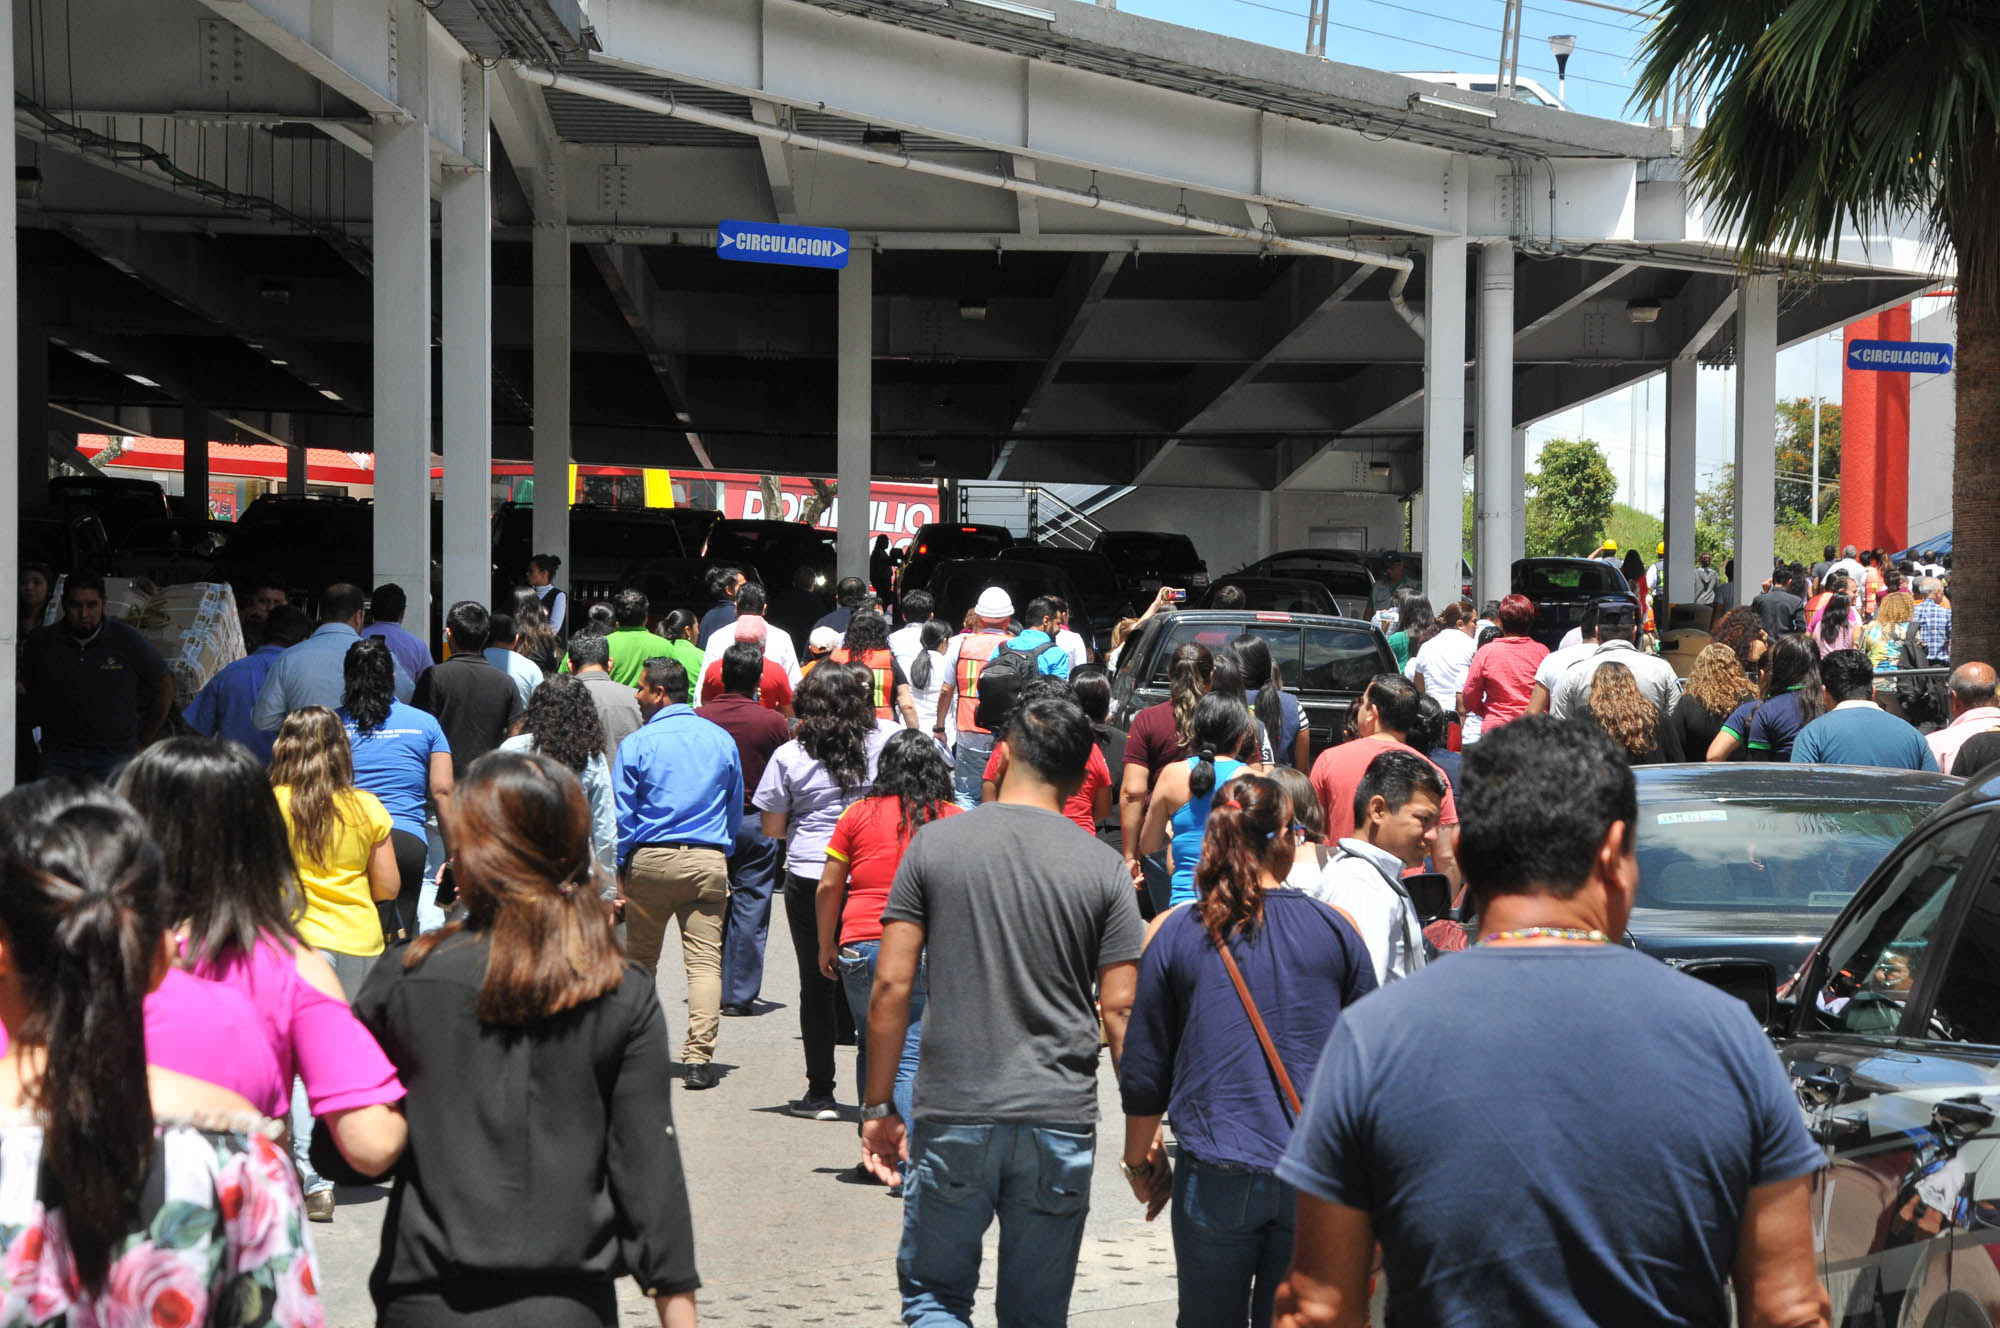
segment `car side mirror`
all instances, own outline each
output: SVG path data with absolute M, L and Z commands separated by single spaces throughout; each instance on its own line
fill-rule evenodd
M 1775 969 L 1768 961 L 1749 958 L 1717 958 L 1691 961 L 1679 966 L 1680 971 L 1735 996 L 1749 1006 L 1760 1027 L 1768 1027 L 1777 1007 Z

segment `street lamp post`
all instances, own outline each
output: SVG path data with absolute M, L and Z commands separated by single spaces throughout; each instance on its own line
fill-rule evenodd
M 1576 40 L 1573 35 L 1563 34 L 1551 36 L 1548 40 L 1549 47 L 1557 65 L 1559 83 L 1558 90 L 1558 99 L 1566 104 L 1566 70 L 1568 61 L 1576 46 Z

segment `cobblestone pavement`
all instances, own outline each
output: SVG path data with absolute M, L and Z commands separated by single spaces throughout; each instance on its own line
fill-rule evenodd
M 780 904 L 774 910 L 761 1014 L 723 1020 L 716 1064 L 723 1071 L 719 1087 L 703 1093 L 674 1092 L 673 1108 L 681 1133 L 695 1219 L 702 1323 L 725 1328 L 784 1328 L 809 1324 L 892 1325 L 898 1322 L 894 1264 L 902 1207 L 881 1186 L 854 1180 L 857 1150 L 851 1049 L 841 1049 L 839 1095 L 847 1117 L 837 1124 L 792 1118 L 783 1107 L 806 1088 L 794 1004 L 798 978 Z M 1092 1328 L 1158 1328 L 1174 1315 L 1174 1266 L 1166 1214 L 1148 1225 L 1116 1168 L 1122 1121 L 1107 1055 L 1100 1071 L 1101 1122 L 1093 1198 L 1069 1321 Z M 342 1190 L 335 1222 L 313 1227 L 329 1328 L 367 1328 L 374 1319 L 365 1281 L 374 1260 L 387 1190 Z M 676 1051 L 685 1025 L 685 988 L 671 934 L 659 985 Z M 620 1287 L 622 1319 L 629 1324 L 656 1322 L 653 1309 L 628 1278 Z M 983 1286 L 975 1317 L 990 1324 L 990 1283 Z M 997 1227 L 988 1236 L 986 1271 L 991 1276 Z

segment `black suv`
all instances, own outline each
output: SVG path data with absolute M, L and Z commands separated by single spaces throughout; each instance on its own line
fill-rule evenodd
M 1139 531 L 1103 531 L 1092 542 L 1092 550 L 1107 557 L 1116 570 L 1120 590 L 1131 603 L 1140 607 L 1150 603 L 1162 585 L 1199 593 L 1209 585 L 1209 569 L 1186 534 Z
M 1640 602 L 1617 566 L 1597 558 L 1537 557 L 1518 560 L 1511 567 L 1511 591 L 1528 597 L 1536 606 L 1535 623 L 1530 635 L 1551 649 L 1557 648 L 1566 633 L 1580 625 L 1585 611 L 1592 606 L 1618 602 L 1637 612 Z
M 569 510 L 569 560 L 560 573 L 572 601 L 579 604 L 608 597 L 622 585 L 625 571 L 635 563 L 655 558 L 692 558 L 698 556 L 710 528 L 717 523 L 718 513 L 707 509 L 618 507 L 574 503 Z M 527 585 L 528 561 L 537 550 L 532 548 L 533 504 L 504 503 L 493 517 L 494 605 L 510 604 L 512 588 Z
M 1126 643 L 1113 679 L 1112 726 L 1126 730 L 1139 710 L 1169 699 L 1168 666 L 1176 648 L 1193 641 L 1218 652 L 1246 631 L 1264 638 L 1269 644 L 1284 686 L 1299 696 L 1314 755 L 1336 742 L 1349 712 L 1375 674 L 1397 670 L 1385 637 L 1367 622 L 1327 615 L 1235 610 L 1198 610 L 1160 613 L 1142 625 Z
M 987 524 L 957 523 L 931 523 L 918 527 L 905 552 L 905 559 L 893 578 L 896 596 L 929 587 L 936 568 L 946 561 L 968 559 L 990 559 L 1015 545 L 1015 538 L 1006 527 Z M 889 587 L 875 587 L 887 595 Z

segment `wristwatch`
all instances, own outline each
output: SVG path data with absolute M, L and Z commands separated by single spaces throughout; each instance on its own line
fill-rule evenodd
M 1124 1179 L 1131 1183 L 1142 1178 L 1148 1177 L 1153 1173 L 1154 1165 L 1150 1159 L 1135 1167 L 1121 1160 L 1118 1167 Z
M 859 1112 L 859 1117 L 863 1122 L 887 1118 L 897 1111 L 892 1101 L 869 1105 L 862 1105 Z

